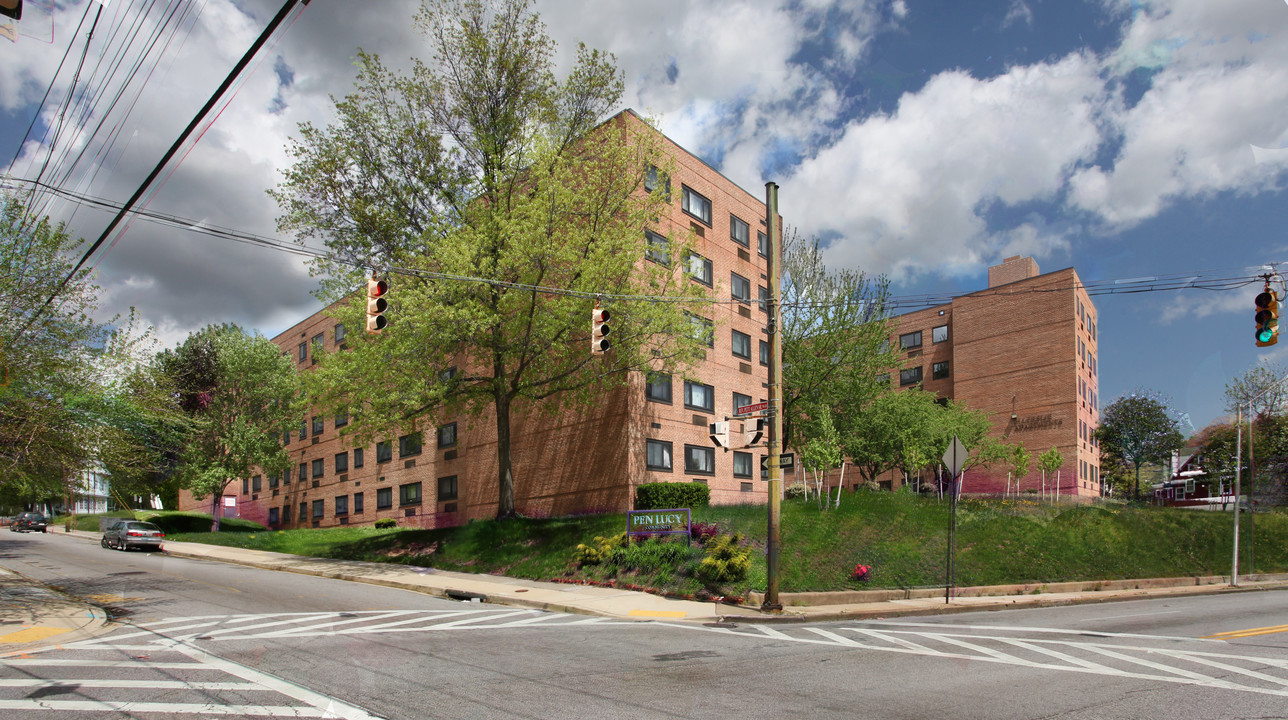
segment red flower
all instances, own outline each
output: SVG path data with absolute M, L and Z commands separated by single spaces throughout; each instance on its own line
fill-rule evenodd
M 862 581 L 868 581 L 870 578 L 871 569 L 868 565 L 858 564 L 853 570 L 851 574 L 851 579 Z

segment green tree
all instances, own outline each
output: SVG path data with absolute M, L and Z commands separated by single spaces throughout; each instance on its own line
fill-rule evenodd
M 235 479 L 247 478 L 257 471 L 270 475 L 283 473 L 293 462 L 280 441 L 284 432 L 297 422 L 299 417 L 298 375 L 289 356 L 283 355 L 279 347 L 263 336 L 246 334 L 237 327 L 209 327 L 190 336 L 184 345 L 169 353 L 161 364 L 173 370 L 187 365 L 183 358 L 201 355 L 207 345 L 213 350 L 214 368 L 212 382 L 194 393 L 192 416 L 193 429 L 179 459 L 178 472 L 181 485 L 190 489 L 197 500 L 212 496 L 212 532 L 218 532 L 220 525 L 219 501 L 226 486 Z
M 1257 415 L 1266 414 L 1281 414 L 1288 410 L 1288 382 L 1283 382 L 1288 373 L 1282 365 L 1259 364 L 1228 383 L 1225 388 L 1226 410 L 1232 414 L 1241 413 L 1246 416 L 1249 410 L 1249 402 L 1253 403 L 1252 412 Z
M 843 460 L 838 433 L 833 423 L 830 411 L 823 408 L 816 418 L 811 418 L 811 427 L 808 433 L 810 438 L 801 452 L 803 469 L 814 474 L 820 509 L 825 508 L 827 504 L 825 494 L 824 479 L 828 471 L 839 466 Z
M 1053 446 L 1051 449 L 1038 456 L 1038 465 L 1042 474 L 1042 491 L 1045 495 L 1048 476 L 1059 471 L 1063 465 L 1064 461 L 1063 455 L 1057 447 Z M 1105 469 L 1102 463 L 1101 469 L 1103 474 Z
M 611 56 L 581 47 L 569 75 L 557 80 L 553 70 L 553 44 L 528 0 L 444 0 L 424 3 L 415 20 L 435 51 L 431 64 L 416 61 L 409 77 L 387 71 L 376 56 L 359 52 L 356 93 L 336 102 L 337 123 L 322 129 L 305 124 L 288 150 L 295 162 L 274 195 L 285 210 L 279 225 L 302 240 L 319 236 L 331 251 L 317 266 L 328 299 L 350 298 L 335 313 L 349 327 L 363 327 L 363 299 L 350 296 L 369 268 L 398 270 L 392 279 L 390 325 L 381 335 L 352 334 L 347 351 L 326 356 L 306 379 L 309 399 L 324 410 L 356 409 L 352 431 L 362 440 L 462 414 L 495 419 L 499 518 L 515 514 L 515 470 L 511 455 L 513 414 L 599 404 L 606 390 L 625 384 L 630 370 L 681 371 L 699 357 L 707 330 L 694 325 L 703 291 L 682 277 L 687 237 L 673 237 L 657 263 L 639 262 L 647 250 L 645 232 L 664 211 L 670 198 L 643 190 L 649 172 L 665 172 L 657 131 L 625 114 L 601 125 L 602 118 L 620 99 L 624 84 Z M 612 351 L 594 356 L 589 349 L 590 312 L 598 295 L 613 316 Z
M 1007 459 L 1009 472 L 1011 472 L 1016 484 L 1016 492 L 1020 493 L 1020 484 L 1022 480 L 1028 473 L 1031 466 L 1032 457 L 1030 452 L 1021 444 L 1017 444 L 1010 446 L 1009 455 Z
M 1096 431 L 1097 437 L 1102 446 L 1108 446 L 1135 469 L 1133 498 L 1140 499 L 1140 473 L 1143 463 L 1163 463 L 1172 452 L 1184 445 L 1184 438 L 1178 430 L 1178 424 L 1165 402 L 1144 394 L 1135 393 L 1118 398 L 1102 412 L 1100 427 Z
M 890 324 L 886 307 L 889 284 L 885 277 L 869 278 L 862 272 L 848 269 L 828 270 L 823 260 L 818 238 L 803 238 L 795 231 L 784 233 L 782 307 L 780 318 L 783 359 L 783 431 L 787 447 L 804 447 L 809 441 L 807 430 L 813 426 L 809 420 L 823 408 L 842 414 L 856 412 L 889 387 L 888 373 L 900 362 L 889 346 Z

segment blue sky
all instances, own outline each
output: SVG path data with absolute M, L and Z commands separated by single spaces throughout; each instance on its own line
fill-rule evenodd
M 559 48 L 558 62 L 567 64 L 578 41 L 615 53 L 627 80 L 626 105 L 657 118 L 666 133 L 757 195 L 767 179 L 777 181 L 786 222 L 828 242 L 828 262 L 890 276 L 895 296 L 970 292 L 986 286 L 986 268 L 1013 254 L 1033 255 L 1044 271 L 1073 266 L 1086 283 L 1178 274 L 1250 278 L 1288 259 L 1283 223 L 1288 153 L 1288 5 L 1284 0 L 827 0 L 535 2 Z M 71 72 L 53 74 L 69 45 L 77 59 L 85 38 L 74 31 L 90 0 L 66 0 L 52 13 L 29 1 L 17 42 L 0 39 L 0 159 L 14 178 L 32 179 L 50 151 L 50 142 L 18 144 L 53 77 L 53 89 L 36 128 L 61 127 L 53 167 L 86 146 L 85 159 L 60 177 L 60 186 L 118 202 L 126 198 L 279 6 L 278 0 L 184 2 L 178 31 L 155 45 L 145 81 L 107 72 L 112 57 L 138 57 L 123 32 L 147 3 L 115 0 L 104 11 L 78 87 L 96 92 L 124 87 L 133 112 L 100 104 L 58 117 L 57 102 L 69 92 Z M 328 122 L 330 100 L 352 88 L 354 50 L 360 46 L 397 65 L 428 53 L 410 22 L 416 2 L 313 3 L 301 12 L 147 206 L 151 210 L 272 237 L 278 208 L 266 194 L 288 165 L 284 147 L 300 121 Z M 306 266 L 294 257 L 139 220 L 96 264 L 108 315 L 135 305 L 168 345 L 207 323 L 232 321 L 273 335 L 316 309 Z M 1102 404 L 1134 389 L 1160 391 L 1198 428 L 1223 413 L 1225 383 L 1259 362 L 1285 363 L 1288 340 L 1266 353 L 1252 344 L 1254 283 L 1226 291 L 1192 289 L 1098 296 Z M 80 235 L 96 237 L 108 218 L 103 212 L 53 199 L 44 207 Z M 116 131 L 114 144 L 89 131 L 102 120 Z M 158 24 L 160 7 L 140 27 Z

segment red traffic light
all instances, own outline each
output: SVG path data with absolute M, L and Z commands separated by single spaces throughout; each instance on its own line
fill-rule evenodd
M 388 302 L 384 297 L 389 291 L 389 283 L 385 280 L 374 277 L 368 280 L 367 295 L 367 317 L 366 328 L 369 333 L 379 333 L 387 326 L 388 320 L 384 314 L 388 307 Z

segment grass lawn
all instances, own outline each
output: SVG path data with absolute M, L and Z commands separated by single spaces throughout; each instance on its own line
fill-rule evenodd
M 192 513 L 150 514 L 172 540 L 218 544 L 320 557 L 400 563 L 545 580 L 608 581 L 681 595 L 719 594 L 736 595 L 765 587 L 766 508 L 762 506 L 722 506 L 693 509 L 693 523 L 715 523 L 723 533 L 741 533 L 751 561 L 744 580 L 704 585 L 694 577 L 703 549 L 634 548 L 629 559 L 577 567 L 578 546 L 625 532 L 624 514 L 474 522 L 460 527 L 435 530 L 359 527 L 270 531 L 227 520 L 221 533 L 202 532 L 210 518 Z M 1232 551 L 1232 514 L 1171 508 L 1040 504 L 1032 500 L 966 500 L 959 503 L 957 523 L 956 585 L 971 585 L 1228 574 Z M 784 592 L 943 586 L 945 575 L 950 503 L 906 493 L 862 492 L 843 494 L 841 508 L 821 511 L 815 501 L 790 500 L 783 502 L 780 590 Z M 1257 572 L 1288 572 L 1288 513 L 1277 511 L 1255 515 Z M 873 567 L 870 581 L 863 583 L 849 579 L 851 568 L 860 563 Z M 1247 558 L 1249 535 L 1244 522 L 1242 557 Z

